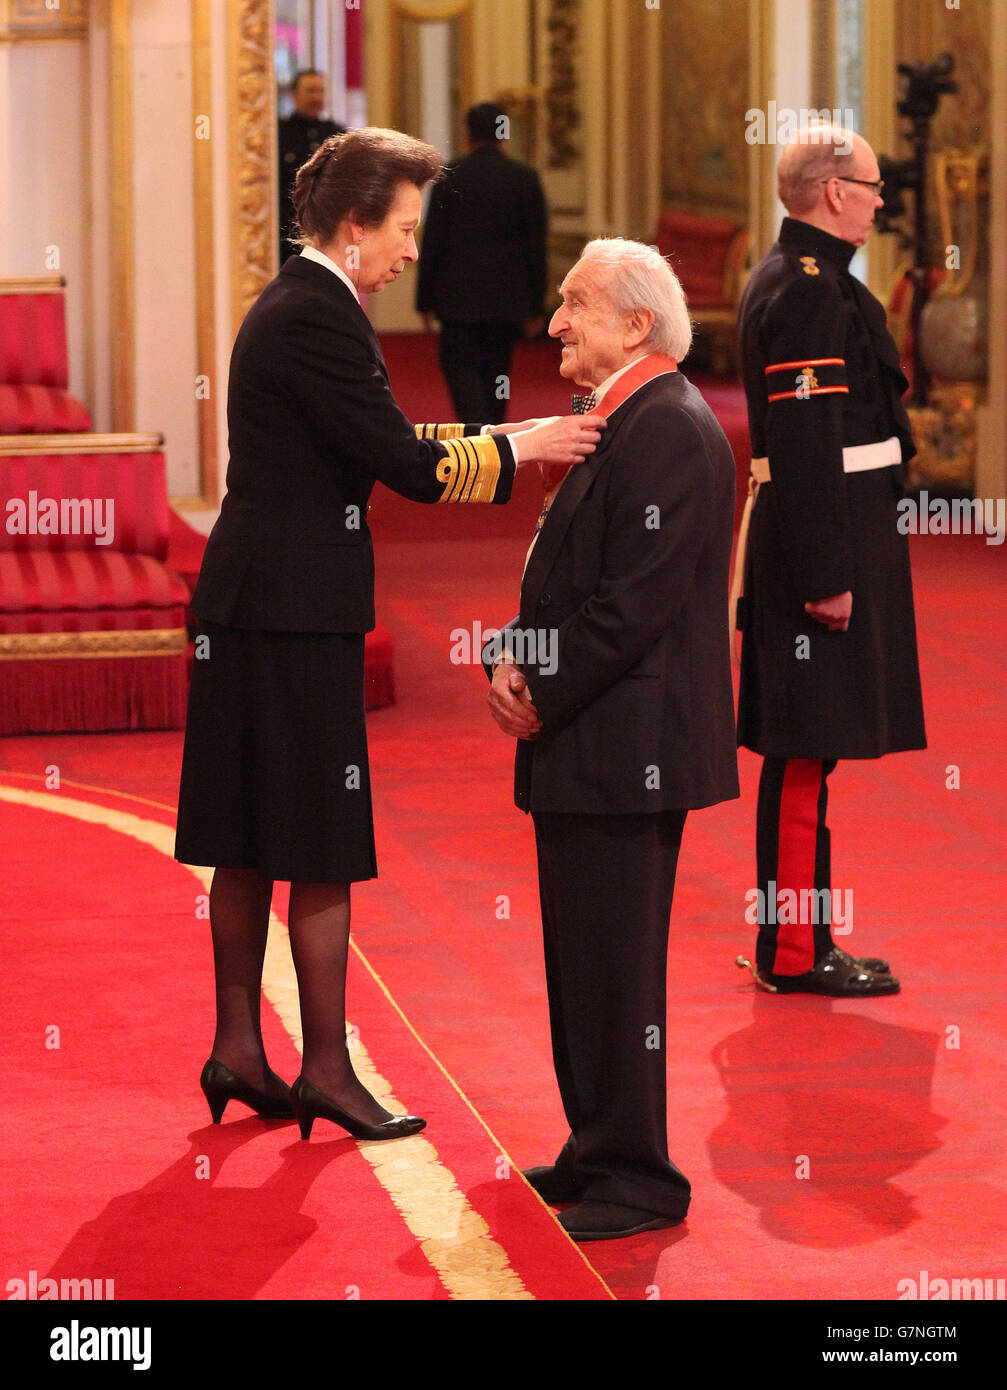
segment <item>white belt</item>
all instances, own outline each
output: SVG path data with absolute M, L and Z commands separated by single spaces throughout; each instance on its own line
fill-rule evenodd
M 750 519 L 758 486 L 771 481 L 768 457 L 751 459 L 749 490 L 739 531 L 730 596 L 729 637 L 732 658 L 737 666 L 739 662 L 736 639 L 736 618 L 738 602 L 742 595 L 745 557 Z M 843 449 L 844 472 L 849 473 L 877 469 L 900 463 L 902 459 L 900 440 L 895 435 L 888 439 L 859 446 L 850 446 Z
M 886 440 L 858 446 L 849 446 L 843 448 L 843 462 L 844 472 L 851 473 L 876 469 L 902 463 L 901 445 L 898 437 L 893 436 Z M 758 484 L 767 483 L 771 480 L 769 462 L 767 457 L 751 459 L 751 475 Z

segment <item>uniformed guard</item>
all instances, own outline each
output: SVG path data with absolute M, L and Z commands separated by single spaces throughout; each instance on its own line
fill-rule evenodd
M 852 957 L 832 940 L 843 929 L 832 905 L 849 903 L 849 891 L 833 892 L 826 815 L 828 777 L 839 761 L 926 747 L 908 544 L 896 525 L 904 463 L 916 453 L 902 396 L 907 386 L 882 305 L 849 270 L 851 259 L 870 234 L 882 187 L 876 156 L 863 138 L 839 127 L 813 126 L 797 135 L 780 156 L 778 193 L 788 212 L 775 245 L 755 269 L 741 302 L 739 336 L 753 455 L 750 493 L 734 575 L 744 597 L 731 606 L 742 631 L 738 742 L 763 756 L 757 807 L 758 940 L 753 975 L 769 991 L 851 995 L 892 994 L 901 987 L 884 960 Z
M 293 226 L 294 212 L 291 195 L 297 171 L 329 136 L 345 133 L 345 127 L 321 116 L 326 104 L 326 80 L 323 74 L 313 69 L 305 69 L 295 75 L 291 90 L 294 109 L 290 116 L 280 119 L 278 137 L 279 176 L 280 264 L 290 255 L 298 252 L 298 246 L 288 239 Z

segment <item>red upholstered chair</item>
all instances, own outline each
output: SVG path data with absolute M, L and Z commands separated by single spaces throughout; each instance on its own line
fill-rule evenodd
M 68 363 L 63 288 L 66 281 L 59 275 L 0 279 L 0 434 L 42 434 L 90 431 L 92 418 L 84 405 L 68 393 Z
M 751 239 L 748 229 L 729 221 L 666 208 L 660 216 L 655 241 L 662 255 L 668 256 L 685 292 L 691 317 L 710 335 L 716 369 L 723 373 L 730 371 L 733 358 L 735 326 L 744 270 Z
M 380 624 L 365 636 L 365 660 L 364 673 L 365 707 L 368 711 L 395 704 L 394 667 L 394 643 L 391 633 Z M 170 534 L 168 554 L 168 567 L 183 579 L 190 595 L 195 588 L 206 542 L 206 535 L 194 528 L 176 511 L 172 510 L 170 520 Z M 198 621 L 190 605 L 186 613 L 190 636 L 195 636 Z
M 164 563 L 168 547 L 169 513 L 161 435 L 89 435 L 0 437 L 0 733 L 176 728 L 184 724 L 187 694 L 186 586 Z

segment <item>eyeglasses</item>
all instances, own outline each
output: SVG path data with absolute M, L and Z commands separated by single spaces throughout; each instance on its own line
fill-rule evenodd
M 870 181 L 842 176 L 832 176 L 839 180 L 861 185 L 872 189 L 875 196 L 881 196 L 885 183 L 884 179 L 879 179 L 875 181 Z M 823 184 L 831 181 L 831 179 L 822 179 L 818 181 Z

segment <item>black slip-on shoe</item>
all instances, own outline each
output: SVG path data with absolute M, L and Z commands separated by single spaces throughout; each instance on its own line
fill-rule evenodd
M 623 1238 L 649 1231 L 672 1227 L 681 1223 L 685 1216 L 673 1217 L 635 1208 L 587 1199 L 570 1208 L 557 1218 L 572 1240 L 576 1242 Z
M 523 1170 L 524 1177 L 546 1203 L 578 1202 L 583 1195 L 584 1189 L 581 1184 L 553 1165 L 546 1165 Z

